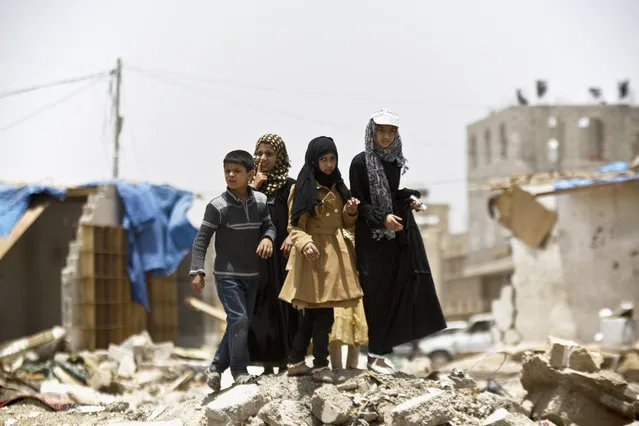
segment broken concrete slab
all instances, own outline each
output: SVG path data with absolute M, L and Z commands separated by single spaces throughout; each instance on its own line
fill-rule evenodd
M 184 426 L 183 422 L 179 419 L 176 419 L 168 421 L 158 421 L 152 422 L 138 421 L 124 422 L 112 423 L 108 423 L 108 426 L 136 426 L 140 425 L 151 426 Z
M 589 373 L 577 371 L 569 368 L 558 370 L 551 366 L 548 359 L 542 355 L 536 355 L 528 358 L 523 365 L 521 383 L 528 393 L 526 398 L 533 403 L 533 418 L 546 419 L 567 424 L 575 423 L 584 426 L 593 426 L 605 424 L 613 426 L 626 424 L 635 417 L 635 405 L 637 398 L 636 394 L 620 376 L 612 372 L 603 370 L 596 373 Z
M 454 419 L 456 414 L 453 406 L 453 397 L 448 393 L 439 389 L 429 389 L 428 393 L 408 400 L 398 405 L 385 415 L 384 420 L 386 424 L 391 425 L 414 426 L 435 426 L 447 423 Z
M 51 329 L 44 331 L 22 338 L 5 343 L 0 346 L 0 360 L 14 356 L 28 350 L 51 343 L 55 343 L 53 348 L 66 336 L 66 330 L 62 327 L 56 326 Z
M 503 408 L 500 408 L 484 420 L 483 426 L 524 426 L 535 425 L 537 424 L 522 414 L 518 414 L 512 413 L 507 410 Z
M 97 367 L 89 377 L 87 381 L 87 385 L 97 390 L 109 389 L 113 383 L 114 377 L 114 373 L 117 369 L 117 363 L 110 361 L 100 363 Z
M 79 385 L 63 384 L 53 381 L 46 381 L 41 384 L 40 392 L 43 393 L 63 394 L 67 395 L 78 403 L 86 405 L 108 405 L 115 401 L 115 396 L 100 393 L 89 387 Z
M 476 381 L 465 372 L 462 370 L 457 369 L 453 369 L 449 375 L 448 374 L 448 378 L 453 382 L 453 386 L 458 390 L 463 389 L 476 389 L 477 385 Z
M 222 425 L 240 423 L 245 423 L 250 418 L 258 414 L 260 410 L 268 401 L 265 395 L 260 392 L 260 387 L 256 384 L 249 384 L 247 385 L 238 385 L 216 394 L 214 394 L 209 398 L 211 402 L 205 403 L 206 409 L 206 414 L 210 425 Z
M 617 369 L 617 372 L 623 376 L 627 380 L 633 382 L 639 382 L 639 354 L 636 352 L 629 352 L 624 356 Z
M 550 346 L 547 352 L 550 364 L 554 368 L 558 369 L 569 368 L 579 371 L 591 373 L 599 371 L 603 362 L 603 358 L 599 355 L 589 351 L 584 347 L 575 342 L 554 337 L 550 337 L 549 342 Z
M 270 426 L 314 426 L 315 422 L 308 405 L 298 401 L 286 400 L 272 401 L 267 404 L 259 411 L 258 415 L 260 419 Z
M 140 364 L 146 362 L 164 361 L 170 359 L 171 356 L 174 350 L 174 344 L 171 342 L 161 342 L 163 343 L 153 344 L 135 345 L 132 350 L 136 364 Z
M 343 424 L 349 418 L 354 405 L 351 399 L 345 395 L 334 385 L 325 385 L 315 390 L 311 400 L 312 413 L 325 424 L 332 424 L 336 425 Z

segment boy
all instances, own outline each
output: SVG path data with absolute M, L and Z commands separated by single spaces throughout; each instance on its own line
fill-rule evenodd
M 227 324 L 226 329 L 213 361 L 207 369 L 207 385 L 217 392 L 221 389 L 221 373 L 230 367 L 235 383 L 240 384 L 250 383 L 254 378 L 248 374 L 247 367 L 249 360 L 247 337 L 257 292 L 257 280 L 260 269 L 259 257 L 266 259 L 270 257 L 273 250 L 272 243 L 275 239 L 275 229 L 268 212 L 266 195 L 249 188 L 249 184 L 254 174 L 254 157 L 244 150 L 236 150 L 227 154 L 223 161 L 227 191 L 215 198 L 207 205 L 202 224 L 193 244 L 190 273 L 193 291 L 200 295 L 204 286 L 204 263 L 206 252 L 213 234 L 218 232 L 215 240 L 216 256 L 213 271 L 219 298 L 227 315 Z

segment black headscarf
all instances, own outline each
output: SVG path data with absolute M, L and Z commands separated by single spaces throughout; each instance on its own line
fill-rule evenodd
M 315 206 L 323 204 L 317 192 L 316 181 L 321 185 L 330 189 L 334 185 L 346 203 L 351 197 L 350 192 L 344 183 L 340 172 L 337 166 L 330 175 L 324 174 L 319 168 L 319 158 L 329 153 L 333 153 L 338 160 L 337 148 L 332 138 L 324 136 L 320 136 L 310 141 L 305 156 L 305 163 L 300 171 L 295 185 L 294 194 L 293 205 L 291 213 L 291 222 L 294 227 L 298 225 L 300 217 L 305 213 L 315 216 Z

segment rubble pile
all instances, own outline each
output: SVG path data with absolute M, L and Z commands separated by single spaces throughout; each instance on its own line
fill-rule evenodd
M 310 377 L 264 376 L 256 384 L 233 387 L 220 393 L 206 404 L 206 413 L 210 425 L 248 424 L 253 426 L 262 425 L 276 426 L 329 424 L 338 425 L 373 425 L 377 424 L 396 425 L 483 425 L 486 419 L 498 412 L 503 414 L 506 423 L 493 423 L 496 424 L 514 425 L 537 424 L 527 419 L 525 410 L 515 402 L 490 392 L 480 392 L 474 380 L 461 371 L 435 379 L 419 378 L 401 373 L 390 376 L 383 376 L 372 372 L 355 370 L 345 373 L 345 381 L 338 384 L 323 384 L 313 381 Z
M 523 363 L 521 382 L 527 393 L 526 398 L 532 405 L 531 418 L 550 420 L 559 425 L 576 424 L 582 426 L 610 425 L 610 426 L 630 424 L 635 420 L 639 406 L 639 388 L 625 381 L 623 377 L 616 373 L 608 370 L 602 370 L 603 357 L 573 342 L 557 339 L 550 339 L 550 346 L 546 354 L 529 356 Z
M 119 345 L 110 345 L 108 349 L 71 354 L 58 351 L 65 330 L 54 329 L 0 347 L 0 425 L 81 424 L 120 425 L 145 424 L 180 426 L 214 425 L 286 426 L 291 425 L 349 425 L 514 426 L 537 425 L 551 426 L 630 425 L 637 418 L 639 385 L 625 381 L 635 379 L 638 370 L 639 349 L 616 354 L 594 351 L 573 342 L 551 338 L 545 351 L 537 347 L 484 354 L 458 361 L 439 371 L 431 371 L 428 363 L 416 359 L 411 367 L 419 374 L 398 373 L 388 376 L 360 370 L 347 370 L 335 384 L 318 383 L 310 377 L 290 377 L 285 374 L 260 376 L 253 384 L 232 386 L 213 394 L 205 384 L 204 369 L 214 354 L 209 350 L 179 348 L 170 343 L 154 343 L 146 332 L 132 336 Z
M 52 419 L 51 424 L 62 422 L 73 424 L 115 424 L 132 421 L 158 421 L 164 419 L 178 421 L 182 424 L 207 424 L 200 403 L 209 390 L 206 386 L 203 370 L 213 356 L 209 351 L 174 347 L 173 342 L 154 343 L 147 332 L 132 336 L 119 345 L 111 344 L 107 350 L 85 351 L 75 354 L 56 352 L 64 333 L 57 328 L 48 334 L 49 339 L 36 339 L 35 345 L 32 337 L 24 339 L 24 343 L 5 346 L 0 353 L 0 407 L 7 406 L 0 413 L 0 418 L 11 424 L 14 420 L 20 424 L 50 424 L 44 419 Z M 29 404 L 28 410 L 22 406 Z M 34 404 L 39 410 L 33 410 Z

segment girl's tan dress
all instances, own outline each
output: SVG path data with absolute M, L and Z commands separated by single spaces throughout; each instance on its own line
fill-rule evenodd
M 330 342 L 344 345 L 355 346 L 367 345 L 368 341 L 368 329 L 362 300 L 360 300 L 356 306 L 352 308 L 334 308 L 334 322 L 332 331 L 329 337 Z M 354 237 L 350 231 L 344 230 L 345 237 L 354 244 Z
M 315 206 L 316 215 L 303 214 L 297 226 L 292 226 L 290 220 L 288 229 L 293 245 L 287 265 L 287 276 L 279 297 L 299 309 L 310 308 L 347 307 L 356 308 L 363 295 L 359 282 L 353 243 L 345 237 L 344 228 L 353 228 L 358 216 L 351 216 L 346 212 L 344 200 L 334 186 L 330 189 L 316 183 L 319 196 L 323 202 L 323 206 Z M 314 242 L 320 253 L 319 259 L 311 261 L 301 251 L 308 242 Z M 292 211 L 294 185 L 289 196 L 289 211 Z

